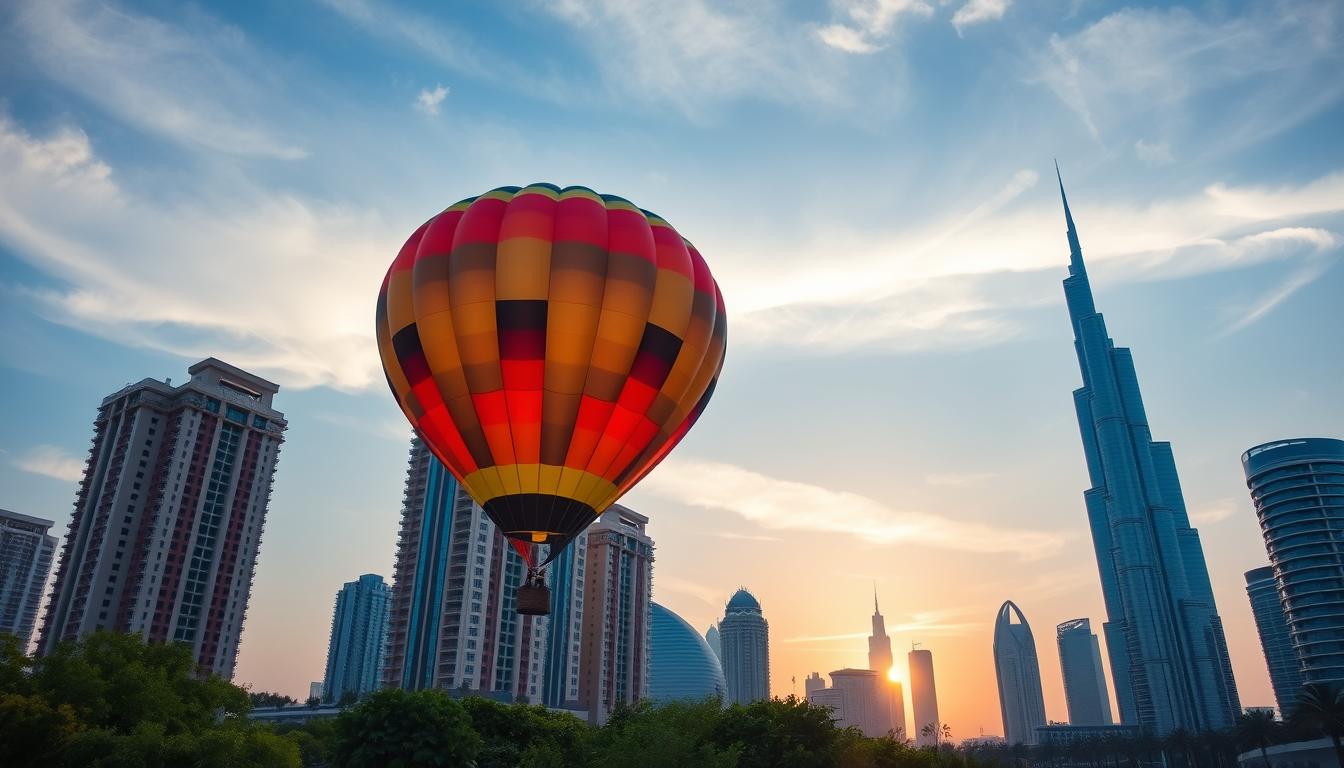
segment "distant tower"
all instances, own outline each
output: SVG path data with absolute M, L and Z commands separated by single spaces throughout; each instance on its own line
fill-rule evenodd
M 874 613 L 872 617 L 872 634 L 868 639 L 868 653 L 869 669 L 878 672 L 877 684 L 882 694 L 882 704 L 887 710 L 888 729 L 894 730 L 900 734 L 905 734 L 904 702 L 901 684 L 891 678 L 893 663 L 893 657 L 890 638 L 886 635 L 884 618 L 880 612 L 876 590 L 874 586 Z
M 1317 438 L 1302 438 L 1277 441 L 1252 448 L 1242 456 L 1243 469 L 1263 534 L 1292 641 L 1301 662 L 1302 683 L 1344 683 L 1344 648 L 1340 630 L 1344 607 L 1344 493 L 1344 440 Z
M 936 730 L 940 724 L 935 684 L 933 657 L 931 651 L 922 649 L 912 649 L 908 656 L 908 661 L 914 722 L 912 735 L 918 746 L 934 746 L 941 740 L 937 734 L 925 735 L 924 728 L 932 724 Z
M 1089 618 L 1080 618 L 1065 622 L 1057 626 L 1057 641 L 1070 724 L 1081 726 L 1112 725 L 1113 721 L 1108 690 L 1103 671 L 1097 635 L 1091 631 Z
M 842 669 L 831 672 L 832 690 L 840 692 L 843 697 L 842 714 L 836 719 L 839 727 L 856 727 L 868 737 L 878 737 L 886 735 L 890 728 L 890 717 L 886 693 L 882 683 L 884 675 L 873 670 Z
M 381 687 L 390 595 L 391 589 L 378 574 L 364 574 L 357 581 L 347 582 L 337 595 L 332 623 L 325 678 L 322 687 L 327 701 L 339 702 L 348 692 L 360 697 Z
M 805 680 L 805 698 L 811 700 L 813 693 L 827 688 L 826 680 L 818 672 L 812 672 Z
M 658 603 L 652 603 L 648 699 L 660 702 L 678 700 L 698 701 L 711 697 L 721 700 L 726 699 L 726 684 L 719 660 L 699 633 L 681 617 Z
M 10 633 L 19 639 L 21 649 L 27 649 L 39 610 L 42 595 L 51 567 L 58 539 L 48 533 L 53 521 L 0 509 L 0 632 Z
M 1070 255 L 1069 276 L 1062 281 L 1083 385 L 1072 393 L 1090 484 L 1084 497 L 1107 615 L 1104 631 L 1123 724 L 1142 727 L 1160 738 L 1180 728 L 1194 733 L 1227 728 L 1242 712 L 1198 532 L 1190 524 L 1170 443 L 1152 441 L 1131 350 L 1115 345 L 1094 302 L 1075 225 L 1060 181 Z
M 648 518 L 621 505 L 613 504 L 588 529 L 586 583 L 580 682 L 580 706 L 588 711 L 591 722 L 602 724 L 619 704 L 635 704 L 647 695 L 649 687 L 651 613 L 651 591 L 654 545 L 646 530 Z
M 769 699 L 769 653 L 768 624 L 755 597 L 745 589 L 739 589 L 727 603 L 723 620 L 719 624 L 722 648 L 723 667 L 728 686 L 729 702 L 746 704 L 755 701 Z
M 1020 608 L 1010 601 L 1005 601 L 1000 610 L 995 624 L 993 649 L 1006 744 L 1035 744 L 1035 728 L 1046 725 L 1039 666 L 1033 634 Z
M 135 634 L 151 643 L 185 643 L 199 667 L 228 679 L 233 675 L 280 448 L 288 423 L 272 404 L 280 386 L 211 357 L 189 367 L 190 381 L 178 386 L 147 378 L 104 397 L 95 418 L 92 445 L 64 544 L 38 650 L 50 654 L 58 643 L 102 629 Z
M 1292 711 L 1297 693 L 1303 685 L 1301 661 L 1293 644 L 1289 626 L 1277 587 L 1272 567 L 1266 566 L 1246 572 L 1247 591 L 1280 716 L 1286 716 Z
M 708 628 L 705 634 L 705 639 L 711 649 L 721 661 L 722 657 L 721 638 L 717 623 L 714 623 Z

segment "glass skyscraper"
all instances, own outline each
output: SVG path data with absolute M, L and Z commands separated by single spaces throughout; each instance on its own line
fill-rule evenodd
M 917 746 L 937 746 L 941 739 L 938 730 L 941 723 L 939 716 L 932 652 L 928 650 L 912 648 L 908 655 L 908 667 L 910 682 L 913 717 L 913 736 Z M 925 734 L 925 727 L 933 726 L 932 732 Z
M 1078 618 L 1057 625 L 1057 642 L 1070 725 L 1078 726 L 1113 725 L 1109 694 L 1103 671 L 1097 635 L 1091 631 L 1089 618 Z
M 723 671 L 725 675 L 730 703 L 746 704 L 770 698 L 769 681 L 770 674 L 768 624 L 757 599 L 746 589 L 739 589 L 727 603 L 724 617 L 719 624 Z
M 1301 662 L 1302 683 L 1344 683 L 1344 440 L 1304 438 L 1272 442 L 1249 449 L 1241 459 L 1260 524 L 1292 641 Z
M 1009 600 L 1000 607 L 995 623 L 993 647 L 996 675 L 1006 744 L 1035 744 L 1035 728 L 1046 725 L 1046 720 L 1038 659 L 1033 634 L 1020 608 Z
M 1267 566 L 1245 572 L 1248 595 L 1280 716 L 1291 712 L 1298 692 L 1303 685 L 1301 661 L 1295 648 L 1272 568 Z
M 726 684 L 719 660 L 703 637 L 684 619 L 657 602 L 651 604 L 650 664 L 648 697 L 655 701 L 688 700 L 696 701 L 711 697 L 723 700 L 726 696 Z
M 1073 393 L 1091 487 L 1084 494 L 1108 619 L 1103 626 L 1122 722 L 1163 736 L 1177 729 L 1198 732 L 1228 727 L 1241 711 L 1220 617 L 1216 608 L 1198 532 L 1190 526 L 1170 443 L 1152 441 L 1131 351 L 1114 345 L 1107 332 L 1103 316 L 1096 311 L 1077 233 L 1060 181 L 1070 254 L 1069 276 L 1063 283 L 1083 385 Z
M 44 587 L 51 568 L 58 540 L 48 533 L 54 521 L 0 509 L 0 631 L 15 635 L 26 650 L 35 624 Z
M 349 693 L 359 697 L 378 689 L 381 685 L 391 589 L 379 575 L 365 574 L 355 581 L 345 583 L 336 597 L 323 689 L 325 701 L 338 702 Z

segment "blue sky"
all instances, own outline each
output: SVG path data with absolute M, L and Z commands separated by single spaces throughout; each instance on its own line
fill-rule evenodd
M 1118 344 L 1133 346 L 1156 438 L 1171 440 L 1202 533 L 1245 704 L 1271 700 L 1240 577 L 1265 559 L 1237 460 L 1247 446 L 1288 435 L 1343 436 L 1344 297 L 1344 13 L 1332 2 L 1124 6 L 1083 0 L 837 0 L 827 3 L 666 3 L 625 0 L 412 5 L 366 0 L 201 5 L 49 2 L 8 3 L 0 19 L 0 506 L 67 522 L 97 401 L 130 380 L 184 376 L 188 364 L 211 354 L 281 382 L 277 405 L 290 419 L 240 658 L 239 681 L 298 694 L 321 673 L 333 592 L 361 572 L 391 572 L 408 430 L 382 384 L 372 337 L 372 305 L 383 270 L 410 230 L 449 203 L 495 186 L 545 180 L 619 194 L 665 216 L 707 256 L 731 310 L 729 358 L 713 404 L 690 438 L 627 502 L 650 515 L 658 552 L 656 599 L 703 626 L 740 583 L 757 591 L 773 624 L 775 692 L 787 692 L 790 676 L 863 663 L 869 583 L 876 579 L 898 645 L 918 640 L 937 653 L 946 716 L 960 736 L 1001 727 L 988 680 L 991 618 L 1000 601 L 1013 597 L 1037 627 L 1050 717 L 1065 719 L 1050 626 L 1078 615 L 1102 616 L 1081 500 L 1086 480 L 1069 391 L 1079 383 L 1060 286 L 1068 259 L 1051 159 L 1061 164 L 1099 302 Z

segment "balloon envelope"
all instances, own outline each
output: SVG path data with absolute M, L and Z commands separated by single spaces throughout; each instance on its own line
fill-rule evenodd
M 506 535 L 521 542 L 551 545 L 551 556 L 645 475 L 681 440 L 708 403 L 724 359 L 727 323 L 720 291 L 701 255 L 663 219 L 623 199 L 584 188 L 534 184 L 524 188 L 503 187 L 457 203 L 416 229 L 393 261 L 379 292 L 376 323 L 379 351 L 390 388 L 420 436 Z

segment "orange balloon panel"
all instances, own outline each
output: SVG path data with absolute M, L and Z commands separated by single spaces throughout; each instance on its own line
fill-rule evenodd
M 669 223 L 621 198 L 582 188 L 536 184 L 523 188 L 503 187 L 455 204 L 415 231 L 394 259 L 381 288 L 377 306 L 377 340 L 388 383 L 408 419 L 435 454 L 507 535 L 527 542 L 552 544 L 553 554 L 662 460 L 696 421 L 710 398 L 725 356 L 726 321 L 721 293 L 701 255 Z

